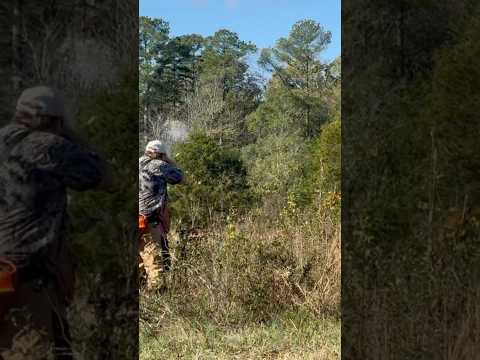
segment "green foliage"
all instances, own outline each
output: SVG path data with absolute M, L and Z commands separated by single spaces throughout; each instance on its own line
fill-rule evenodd
M 116 183 L 115 193 L 111 194 L 96 192 L 81 194 L 73 209 L 73 226 L 76 218 L 84 219 L 92 222 L 88 227 L 79 224 L 77 231 L 86 235 L 84 239 L 77 244 L 89 253 L 94 247 L 99 257 L 112 251 L 112 244 L 105 240 L 101 240 L 105 234 L 105 238 L 116 242 L 123 238 L 122 232 L 133 222 L 128 220 L 132 214 L 136 214 L 137 199 L 136 172 L 138 161 L 131 153 L 138 153 L 137 144 L 131 142 L 131 133 L 138 132 L 138 125 L 132 119 L 132 113 L 131 109 L 135 109 L 138 103 L 134 93 L 135 86 L 131 79 L 127 79 L 117 85 L 115 90 L 105 90 L 93 94 L 83 100 L 79 121 L 82 126 L 82 130 L 90 141 L 112 165 Z M 107 273 L 109 268 L 116 268 L 125 266 L 124 259 L 106 255 L 104 260 L 100 263 L 93 261 L 96 266 L 101 266 Z M 118 215 L 108 223 L 96 221 L 104 218 L 102 213 Z M 75 216 L 76 211 L 81 211 L 83 215 Z M 108 126 L 113 122 L 117 123 L 115 127 Z M 101 207 L 94 205 L 98 202 L 102 203 Z M 84 261 L 88 261 L 88 257 L 84 257 Z M 119 237 L 114 236 L 115 232 Z M 110 131 L 105 131 L 108 127 Z
M 137 250 L 135 234 L 136 226 L 135 220 L 138 213 L 137 158 L 133 155 L 137 153 L 137 143 L 131 141 L 132 134 L 138 133 L 138 124 L 134 121 L 138 104 L 137 79 L 124 78 L 112 89 L 104 89 L 95 92 L 82 100 L 78 120 L 82 131 L 90 141 L 113 166 L 116 180 L 116 191 L 112 193 L 97 192 L 73 193 L 69 209 L 72 225 L 73 244 L 78 265 L 77 278 L 77 296 L 78 302 L 74 304 L 77 318 L 72 322 L 76 325 L 84 324 L 84 309 L 80 299 L 90 306 L 98 323 L 94 324 L 94 331 L 87 331 L 83 328 L 75 326 L 76 341 L 82 341 L 104 356 L 122 359 L 137 346 L 131 335 L 137 332 L 136 300 L 138 291 L 136 269 Z M 127 324 L 121 328 L 117 327 L 119 323 Z
M 280 38 L 273 49 L 264 49 L 259 60 L 259 64 L 270 71 L 275 71 L 279 73 L 284 73 L 288 77 L 282 78 L 288 83 L 294 85 L 295 79 L 284 69 L 291 65 L 294 70 L 298 70 L 303 66 L 308 67 L 309 65 L 313 67 L 320 65 L 317 61 L 319 53 L 323 52 L 331 41 L 331 33 L 324 30 L 320 24 L 312 20 L 301 20 L 293 25 L 288 38 Z M 309 71 L 306 67 L 304 70 Z
M 264 97 L 265 98 L 256 111 L 248 115 L 247 120 L 248 129 L 251 135 L 257 138 L 262 138 L 272 133 L 277 134 L 287 133 L 299 129 L 298 125 L 301 121 L 302 113 L 298 111 L 295 105 L 296 103 L 289 90 L 284 87 L 280 80 L 275 77 L 268 84 Z
M 182 316 L 178 318 L 166 318 L 162 315 L 165 304 L 151 297 L 143 299 L 142 306 L 152 314 L 157 314 L 158 320 L 152 319 L 148 322 L 149 326 L 141 329 L 140 340 L 140 360 L 155 360 L 159 358 L 166 360 L 205 358 L 220 360 L 235 359 L 240 353 L 243 359 L 265 359 L 275 353 L 275 357 L 283 359 L 315 359 L 320 352 L 323 360 L 331 360 L 338 359 L 341 339 L 340 331 L 341 327 L 338 320 L 332 317 L 317 317 L 303 311 L 289 311 L 266 323 L 256 323 L 234 328 L 223 327 L 214 325 L 207 321 L 203 322 L 192 321 Z M 158 337 L 158 329 L 152 325 L 157 323 L 162 323 L 162 336 Z
M 341 179 L 341 123 L 338 119 L 324 125 L 320 136 L 313 144 L 312 148 L 311 171 L 311 175 L 312 183 L 317 185 L 322 192 L 340 191 Z
M 164 302 L 167 307 L 173 306 L 176 310 L 168 313 L 174 316 L 181 316 L 193 321 L 205 321 L 222 326 L 241 326 L 247 324 L 270 321 L 286 310 L 303 310 L 315 316 L 339 316 L 340 294 L 340 256 L 339 237 L 335 227 L 326 225 L 331 221 L 328 214 L 298 214 L 305 221 L 300 221 L 296 216 L 270 222 L 271 219 L 243 218 L 239 224 L 233 217 L 224 222 L 216 223 L 193 237 L 171 237 L 171 248 L 176 258 L 176 270 L 164 279 L 168 285 L 167 291 L 158 297 L 154 296 L 150 299 Z M 159 315 L 141 310 L 141 318 L 156 327 L 159 323 L 154 320 Z M 319 237 L 326 241 L 318 241 Z
M 480 249 L 478 241 L 479 229 L 478 204 L 480 200 L 480 148 L 479 144 L 480 124 L 477 118 L 480 110 L 480 84 L 477 60 L 480 55 L 480 22 L 475 18 L 469 26 L 456 45 L 438 52 L 436 64 L 433 70 L 431 85 L 431 91 L 426 100 L 426 105 L 423 112 L 420 116 L 421 124 L 416 130 L 416 136 L 429 141 L 423 141 L 424 167 L 431 169 L 429 176 L 436 177 L 435 181 L 430 181 L 427 186 L 434 187 L 436 197 L 434 201 L 442 204 L 442 208 L 437 210 L 446 233 L 444 241 L 437 251 L 456 254 L 456 261 L 449 262 L 449 266 L 455 266 L 456 272 L 467 279 L 477 274 L 466 269 L 478 268 L 480 261 Z
M 199 126 L 223 144 L 237 145 L 245 143 L 247 138 L 246 133 L 245 116 L 256 109 L 261 92 L 257 78 L 249 72 L 249 67 L 245 60 L 246 56 L 255 53 L 256 47 L 253 43 L 242 41 L 236 33 L 224 29 L 218 31 L 213 35 L 205 39 L 204 48 L 201 54 L 201 62 L 199 68 L 199 85 L 208 89 L 214 87 L 218 97 L 216 109 L 216 116 L 211 117 L 208 122 Z M 212 106 L 212 102 L 207 102 L 204 107 Z
M 363 47 L 347 47 L 348 58 L 356 58 L 356 69 L 349 74 L 349 79 L 357 88 L 349 87 L 347 98 L 348 107 L 343 115 L 348 122 L 346 140 L 342 147 L 345 159 L 342 177 L 349 203 L 344 213 L 348 220 L 342 230 L 346 236 L 342 253 L 349 270 L 342 301 L 358 311 L 346 316 L 356 329 L 364 325 L 364 318 L 374 318 L 383 325 L 370 334 L 348 333 L 348 337 L 357 338 L 344 352 L 350 357 L 360 353 L 369 354 L 383 341 L 390 344 L 379 357 L 407 358 L 419 350 L 431 357 L 441 357 L 444 350 L 454 347 L 460 349 L 458 357 L 472 357 L 476 348 L 471 312 L 478 302 L 478 287 L 473 279 L 478 278 L 478 258 L 478 227 L 472 225 L 478 221 L 471 212 L 479 201 L 478 163 L 478 54 L 478 11 L 472 11 L 472 4 L 478 9 L 478 1 L 449 1 L 443 4 L 429 0 L 420 2 L 409 1 L 372 4 L 362 0 L 348 11 L 352 16 L 347 26 L 351 29 L 347 43 L 356 44 L 364 39 L 365 30 L 371 35 Z M 358 298 L 365 299 L 381 291 L 381 299 L 358 305 Z M 388 31 L 393 19 L 402 19 L 395 31 Z M 465 24 L 471 21 L 474 27 L 465 32 Z M 419 339 L 418 330 L 427 335 Z M 460 313 L 465 316 L 444 315 Z M 405 41 L 397 41 L 400 34 Z
M 160 116 L 164 117 L 166 113 L 176 111 L 179 106 L 183 104 L 186 97 L 195 88 L 204 40 L 201 36 L 196 34 L 174 37 L 169 36 L 169 24 L 161 19 L 153 19 L 146 17 L 140 17 L 139 38 L 139 79 L 140 117 L 144 135 L 151 130 Z
M 480 123 L 477 119 L 480 108 L 480 71 L 476 63 L 480 53 L 480 22 L 475 20 L 461 40 L 455 47 L 443 50 L 438 55 L 438 61 L 433 73 L 432 86 L 432 91 L 422 118 L 422 135 L 431 138 L 427 146 L 433 141 L 438 150 L 439 167 L 438 171 L 447 174 L 454 174 L 449 184 L 444 185 L 458 189 L 467 187 L 475 198 L 470 199 L 474 202 L 480 198 L 478 179 L 480 175 L 480 160 L 479 145 Z M 475 189 L 475 193 L 471 192 Z
M 204 131 L 224 146 L 234 147 L 238 147 L 251 142 L 252 138 L 248 132 L 247 127 L 246 116 L 257 108 L 261 94 L 261 90 L 258 84 L 257 78 L 246 71 L 236 83 L 234 90 L 226 92 L 222 80 L 219 76 L 212 77 L 201 75 L 194 92 L 189 99 L 189 106 L 187 107 L 192 128 Z
M 193 34 L 174 37 L 170 37 L 168 24 L 163 20 L 140 17 L 140 115 L 143 137 L 140 142 L 145 142 L 147 137 L 166 136 L 159 130 L 168 118 L 181 121 L 193 128 L 200 128 L 223 144 L 231 146 L 245 143 L 248 138 L 246 134 L 245 116 L 257 108 L 261 90 L 256 77 L 248 71 L 249 67 L 245 61 L 245 57 L 256 52 L 255 44 L 241 40 L 237 34 L 225 29 L 217 31 L 214 35 L 204 38 L 199 35 Z
M 225 92 L 235 89 L 235 83 L 243 78 L 248 66 L 243 60 L 246 55 L 253 54 L 256 50 L 256 46 L 249 42 L 242 41 L 237 34 L 225 29 L 217 31 L 213 36 L 205 38 L 205 48 L 202 54 L 203 59 L 201 67 L 202 73 L 208 76 L 221 77 Z
M 162 45 L 154 87 L 165 97 L 154 104 L 150 119 L 162 126 L 165 119 L 183 122 L 191 132 L 188 138 L 177 143 L 172 152 L 178 165 L 186 174 L 185 184 L 170 187 L 169 193 L 175 226 L 170 236 L 175 270 L 162 277 L 166 291 L 159 295 L 146 295 L 140 310 L 143 337 L 165 332 L 169 322 L 219 325 L 224 329 L 256 323 L 273 321 L 286 311 L 301 311 L 310 316 L 322 317 L 326 314 L 337 315 L 340 296 L 339 200 L 340 154 L 340 58 L 329 64 L 322 63 L 319 56 L 330 41 L 330 34 L 314 21 L 304 20 L 295 24 L 287 38 L 279 40 L 274 48 L 263 51 L 260 64 L 273 74 L 265 90 L 245 59 L 256 51 L 255 45 L 242 40 L 236 33 L 223 29 L 205 38 L 190 35 L 168 39 Z M 166 354 L 157 350 L 160 345 L 151 347 L 158 358 Z M 208 333 L 206 342 L 213 341 Z
M 172 104 L 174 107 L 183 101 L 187 93 L 193 89 L 197 74 L 197 68 L 200 56 L 197 54 L 202 47 L 203 39 L 200 35 L 189 35 L 187 36 L 181 36 L 170 39 L 163 44 L 160 44 L 157 50 L 158 54 L 156 62 L 156 78 L 155 85 L 162 95 L 161 104 Z
M 239 59 L 246 55 L 255 51 L 256 47 L 254 44 L 240 40 L 237 34 L 231 31 L 224 29 L 216 31 L 214 35 L 207 38 L 206 41 L 205 51 L 207 55 L 213 56 L 214 54 L 222 57 L 226 56 L 227 57 Z
M 273 101 L 274 105 L 260 111 L 255 122 L 266 122 L 272 124 L 269 120 L 269 112 L 276 118 L 282 118 L 278 115 L 286 112 L 290 127 L 294 126 L 305 136 L 311 138 L 317 135 L 322 124 L 326 121 L 328 114 L 327 108 L 323 96 L 324 90 L 330 86 L 333 79 L 330 72 L 331 66 L 323 63 L 319 60 L 319 55 L 331 41 L 331 34 L 323 29 L 321 25 L 311 20 L 303 20 L 294 24 L 288 38 L 282 38 L 278 40 L 275 47 L 271 49 L 263 49 L 259 61 L 260 66 L 274 73 L 273 88 L 271 93 L 267 92 L 266 103 Z M 277 106 L 281 101 L 284 106 Z M 285 125 L 283 121 L 279 125 Z
M 295 190 L 293 194 L 293 201 L 300 206 L 311 205 L 328 210 L 331 214 L 336 216 L 335 219 L 339 222 L 340 211 L 341 171 L 341 124 L 340 120 L 334 120 L 324 125 L 320 136 L 309 144 L 308 149 L 308 154 L 305 164 L 305 176 L 302 182 Z
M 216 216 L 220 216 L 235 212 L 239 212 L 246 207 L 251 199 L 249 188 L 247 182 L 246 170 L 237 151 L 221 147 L 214 140 L 203 133 L 192 133 L 186 142 L 178 144 L 175 149 L 176 154 L 175 158 L 179 166 L 184 170 L 186 177 L 185 185 L 178 189 L 173 189 L 171 198 L 176 220 L 191 227 L 204 226 Z
M 324 125 L 320 137 L 306 143 L 297 135 L 270 136 L 244 149 L 244 155 L 249 171 L 249 184 L 259 197 L 273 205 L 278 209 L 287 206 L 298 206 L 302 207 L 317 204 L 328 204 L 332 211 L 338 214 L 340 203 L 335 201 L 333 205 L 330 201 L 340 193 L 341 179 L 341 120 L 334 120 Z
M 154 103 L 159 100 L 159 95 L 154 86 L 155 74 L 157 67 L 156 61 L 158 57 L 158 51 L 161 45 L 167 42 L 170 29 L 168 23 L 161 19 L 154 19 L 147 17 L 140 17 L 139 28 L 139 95 L 141 110 L 146 107 L 148 108 Z
M 151 65 L 158 55 L 158 47 L 167 41 L 170 30 L 169 24 L 162 19 L 154 19 L 147 17 L 141 16 L 139 23 L 139 61 L 140 69 L 144 66 Z
M 288 198 L 288 194 L 300 183 L 303 176 L 303 165 L 304 147 L 302 144 L 302 140 L 298 135 L 282 136 L 270 135 L 264 139 L 260 140 L 255 144 L 244 149 L 244 157 L 248 165 L 249 183 L 253 191 L 261 198 L 268 202 L 273 206 L 278 209 L 286 205 Z

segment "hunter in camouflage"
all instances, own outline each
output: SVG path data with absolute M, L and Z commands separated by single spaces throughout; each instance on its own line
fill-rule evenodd
M 139 159 L 139 214 L 144 216 L 147 221 L 147 231 L 151 234 L 151 239 L 144 246 L 141 252 L 141 255 L 147 276 L 147 285 L 149 289 L 154 289 L 158 283 L 160 272 L 163 270 L 168 271 L 170 267 L 171 263 L 168 241 L 167 236 L 170 226 L 170 213 L 167 205 L 168 201 L 168 184 L 175 185 L 183 182 L 183 173 L 167 155 L 167 150 L 164 144 L 160 140 L 155 140 L 148 143 L 146 148 L 145 155 Z
M 65 128 L 63 99 L 55 90 L 42 86 L 26 90 L 19 99 L 13 122 L 0 129 L 0 258 L 6 258 L 17 266 L 18 274 L 14 304 L 10 312 L 0 320 L 0 354 L 7 360 L 15 351 L 13 341 L 16 334 L 26 327 L 37 330 L 44 335 L 45 345 L 48 341 L 54 345 L 57 360 L 72 358 L 65 310 L 72 298 L 74 283 L 74 261 L 66 234 L 67 226 L 67 189 L 83 191 L 102 185 L 105 165 L 98 155 L 87 148 Z M 22 309 L 31 319 L 22 321 L 11 315 Z

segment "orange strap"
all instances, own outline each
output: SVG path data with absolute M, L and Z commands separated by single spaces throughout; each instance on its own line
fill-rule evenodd
M 141 233 L 145 233 L 147 228 L 147 220 L 145 216 L 143 215 L 139 215 L 138 226 L 139 229 Z
M 14 277 L 16 272 L 16 268 L 14 264 L 4 259 L 0 259 L 0 294 L 8 293 L 12 293 L 15 291 L 14 284 Z

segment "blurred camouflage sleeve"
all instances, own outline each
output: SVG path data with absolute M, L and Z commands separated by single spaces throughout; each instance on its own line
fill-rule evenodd
M 160 170 L 163 175 L 168 183 L 174 185 L 180 183 L 183 179 L 184 176 L 182 170 L 170 164 L 163 162 L 162 163 L 161 168 Z
M 102 160 L 96 153 L 74 143 L 66 139 L 58 137 L 48 149 L 43 158 L 37 165 L 39 169 L 46 170 L 50 173 L 67 187 L 79 191 L 87 190 L 95 187 L 100 184 L 104 175 L 104 165 Z

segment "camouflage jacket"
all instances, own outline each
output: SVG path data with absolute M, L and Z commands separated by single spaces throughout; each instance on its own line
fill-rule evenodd
M 10 124 L 0 129 L 0 257 L 6 257 L 12 260 L 20 267 L 24 266 L 33 256 L 44 252 L 54 256 L 50 259 L 55 262 L 62 252 L 67 216 L 66 210 L 67 200 L 67 188 L 82 191 L 96 186 L 101 180 L 102 176 L 100 160 L 97 155 L 82 148 L 67 139 L 51 133 L 30 130 L 22 125 Z
M 139 160 L 139 213 L 143 215 L 149 215 L 158 209 L 162 208 L 168 200 L 167 188 L 167 184 L 177 184 L 183 180 L 183 172 L 178 168 L 158 159 L 152 159 L 147 156 L 142 156 Z

